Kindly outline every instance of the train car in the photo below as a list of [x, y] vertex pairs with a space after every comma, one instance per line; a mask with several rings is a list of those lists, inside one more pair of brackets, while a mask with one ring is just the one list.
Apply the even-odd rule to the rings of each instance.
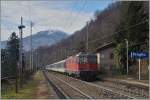
[[80, 53], [74, 56], [71, 56], [64, 60], [48, 65], [46, 67], [47, 70], [50, 70], [58, 72], [65, 73], [65, 74], [73, 76], [78, 77], [84, 80], [91, 80], [95, 79], [98, 72], [97, 57], [98, 56], [94, 54]]
[[63, 60], [58, 62], [57, 62], [46, 66], [46, 69], [49, 70], [50, 70], [63, 73], [65, 72], [65, 60]]
[[68, 73], [70, 75], [76, 75], [74, 76], [79, 77], [85, 80], [88, 80], [95, 79], [98, 72], [97, 61], [97, 55], [94, 54], [80, 53], [74, 56], [72, 56], [66, 59], [66, 63], [65, 66], [66, 64], [65, 69], [67, 74]]

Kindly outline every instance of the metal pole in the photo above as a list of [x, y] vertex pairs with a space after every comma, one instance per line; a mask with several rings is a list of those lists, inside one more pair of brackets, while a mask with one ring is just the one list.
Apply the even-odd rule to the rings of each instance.
[[19, 71], [20, 75], [20, 87], [22, 87], [23, 74], [22, 65], [22, 29], [26, 27], [23, 25], [23, 18], [21, 16], [21, 24], [22, 25], [18, 26], [20, 35], [20, 49], [19, 56], [20, 66], [19, 70], [20, 72]]
[[33, 63], [32, 50], [32, 21], [30, 24], [31, 29], [30, 27], [30, 35], [31, 33], [30, 40], [30, 48], [31, 46], [30, 55], [30, 72], [32, 72], [33, 68]]
[[65, 60], [67, 57], [67, 49], [65, 47]]
[[20, 41], [21, 45], [20, 46], [20, 78], [21, 76], [20, 80], [21, 82], [20, 83], [20, 87], [22, 87], [22, 31], [21, 29], [21, 34]]
[[127, 76], [128, 74], [128, 41], [129, 40], [125, 39], [126, 42], [127, 54], [126, 53], [127, 59], [126, 63], [127, 65]]
[[38, 58], [39, 60], [38, 52], [38, 48], [37, 50], [37, 60], [36, 61], [37, 65], [36, 70], [38, 69]]
[[[22, 73], [23, 75], [22, 70], [22, 27], [20, 31], [21, 31], [21, 35], [20, 33], [21, 37], [19, 38], [21, 39], [20, 44], [21, 42], [20, 49], [21, 49], [20, 52], [20, 61], [21, 69], [20, 67], [21, 71], [21, 82], [20, 87], [22, 87], [22, 79], [23, 81], [22, 77]], [[22, 22], [23, 20], [21, 16], [21, 18], [21, 24], [22, 26]]]
[[16, 76], [15, 85], [15, 90], [17, 94], [18, 92], [18, 74], [19, 62], [17, 62], [16, 72]]
[[[31, 73], [32, 63], [32, 55], [31, 57], [32, 54], [30, 49], [30, 69], [29, 67]], [[31, 47], [32, 45], [31, 41], [32, 42], [31, 37], [30, 36], [30, 48], [33, 48]]]
[[36, 62], [37, 65], [36, 70], [37, 72], [38, 66], [38, 49], [36, 50], [37, 52], [37, 64]]
[[21, 32], [19, 28], [20, 39], [19, 40], [19, 61], [18, 72], [19, 84], [21, 88], [21, 82], [20, 84], [21, 80], [20, 82], [21, 78], [21, 65], [22, 67], [21, 62]]
[[87, 41], [86, 48], [87, 50], [86, 51], [88, 52], [88, 21], [87, 24]]
[[139, 79], [140, 81], [141, 77], [140, 73], [141, 75], [140, 70], [140, 64], [141, 66], [140, 62], [141, 64], [141, 59], [139, 57]]
[[128, 74], [128, 40], [127, 42], [127, 76]]

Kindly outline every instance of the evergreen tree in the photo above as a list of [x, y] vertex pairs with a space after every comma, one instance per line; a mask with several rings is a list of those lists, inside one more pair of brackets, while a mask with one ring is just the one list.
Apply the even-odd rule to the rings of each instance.
[[6, 77], [9, 76], [8, 63], [8, 54], [7, 49], [1, 49], [1, 73], [2, 77]]
[[15, 32], [13, 32], [10, 37], [8, 43], [7, 41], [7, 45], [8, 57], [9, 57], [8, 61], [9, 63], [8, 64], [11, 75], [15, 75], [17, 66], [17, 64], [19, 61], [19, 40]]

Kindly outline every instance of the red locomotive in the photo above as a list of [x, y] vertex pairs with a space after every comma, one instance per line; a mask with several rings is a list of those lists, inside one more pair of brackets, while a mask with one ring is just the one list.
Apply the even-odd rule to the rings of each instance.
[[80, 77], [84, 79], [88, 80], [92, 78], [95, 78], [98, 71], [97, 64], [97, 56], [92, 54], [85, 54], [81, 53], [79, 54], [75, 55], [77, 56], [72, 56], [66, 59], [65, 67], [66, 73], [70, 74], [71, 75], [75, 75], [76, 77]]
[[74, 56], [71, 56], [64, 60], [59, 62], [57, 62], [53, 64], [48, 65], [47, 64], [46, 69], [56, 71], [62, 72], [67, 74], [70, 75], [77, 77], [79, 77], [85, 80], [91, 80], [95, 79], [98, 72], [97, 61], [97, 56], [94, 54], [80, 53]]

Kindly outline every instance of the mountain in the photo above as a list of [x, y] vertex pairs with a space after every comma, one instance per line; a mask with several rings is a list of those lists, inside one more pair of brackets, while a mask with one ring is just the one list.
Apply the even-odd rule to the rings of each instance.
[[[34, 48], [34, 49], [39, 47], [40, 46], [49, 46], [58, 42], [68, 37], [67, 33], [57, 30], [47, 30], [38, 32], [37, 33], [32, 35], [32, 48]], [[30, 36], [26, 36], [28, 37], [23, 38], [23, 46], [24, 50], [28, 51], [29, 49], [30, 51], [30, 41], [31, 37]], [[2, 41], [1, 44], [1, 48], [5, 48], [7, 43], [7, 41]]]

